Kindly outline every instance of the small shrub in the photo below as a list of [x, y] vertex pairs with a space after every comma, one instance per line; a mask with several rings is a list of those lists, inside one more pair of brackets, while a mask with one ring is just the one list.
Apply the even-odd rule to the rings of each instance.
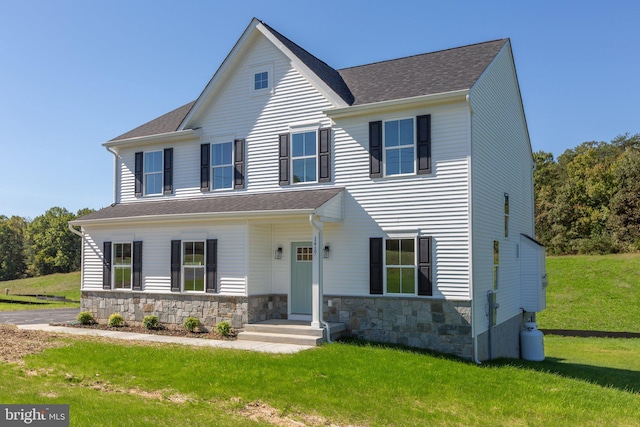
[[123, 326], [124, 322], [124, 319], [121, 314], [117, 313], [114, 313], [109, 317], [108, 322], [108, 326], [113, 327], [118, 327]]
[[216, 326], [216, 331], [223, 336], [228, 337], [231, 333], [232, 330], [231, 325], [228, 321], [220, 321]]
[[190, 332], [194, 332], [194, 330], [200, 326], [200, 320], [194, 317], [187, 317], [185, 320], [183, 325], [186, 330]]
[[158, 316], [152, 315], [148, 315], [150, 316], [145, 316], [143, 319], [143, 324], [146, 329], [157, 329], [159, 325], [159, 320]]
[[92, 313], [87, 311], [82, 311], [84, 312], [80, 312], [77, 316], [76, 319], [80, 324], [85, 325], [89, 325], [94, 323], [94, 319]]

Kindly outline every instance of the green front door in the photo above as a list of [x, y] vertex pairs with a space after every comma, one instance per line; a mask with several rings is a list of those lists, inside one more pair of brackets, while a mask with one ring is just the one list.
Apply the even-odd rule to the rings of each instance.
[[312, 247], [311, 243], [303, 242], [292, 243], [291, 255], [291, 314], [296, 315], [312, 315]]

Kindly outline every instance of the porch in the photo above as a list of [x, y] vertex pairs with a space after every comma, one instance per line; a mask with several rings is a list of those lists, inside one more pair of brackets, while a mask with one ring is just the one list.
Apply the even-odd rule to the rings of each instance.
[[[244, 325], [244, 331], [238, 334], [238, 340], [270, 342], [286, 344], [292, 344], [317, 346], [326, 341], [326, 334], [325, 329], [312, 327], [311, 322], [306, 321], [283, 319], [272, 319], [253, 323], [248, 323]], [[336, 340], [346, 334], [346, 327], [344, 323], [329, 323], [329, 328], [331, 336], [331, 340]]]

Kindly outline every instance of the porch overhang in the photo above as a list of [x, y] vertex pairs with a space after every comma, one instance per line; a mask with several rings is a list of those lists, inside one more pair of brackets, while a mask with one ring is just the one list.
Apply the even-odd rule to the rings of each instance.
[[325, 222], [343, 222], [343, 209], [344, 187], [330, 187], [330, 188], [295, 190], [285, 190], [266, 193], [250, 193], [227, 195], [213, 195], [192, 199], [168, 199], [156, 201], [139, 201], [122, 204], [115, 204], [70, 222], [71, 226], [104, 225], [111, 225], [133, 223], [153, 223], [194, 221], [210, 219], [214, 220], [245, 219], [282, 219], [292, 217], [305, 218], [313, 214]]

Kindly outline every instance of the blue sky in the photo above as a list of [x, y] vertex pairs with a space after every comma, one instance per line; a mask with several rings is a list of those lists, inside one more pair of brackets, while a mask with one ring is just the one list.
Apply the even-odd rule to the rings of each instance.
[[260, 0], [216, 1], [112, 0], [108, 1], [0, 0], [0, 215], [36, 217], [55, 205], [74, 211], [84, 207], [100, 208], [113, 202], [113, 158], [100, 144], [196, 98], [255, 15], [336, 69], [506, 37], [511, 38], [533, 149], [553, 152], [554, 156], [587, 140], [609, 141], [624, 132], [640, 133], [640, 26], [640, 2], [634, 1], [426, 1], [377, 1], [373, 0], [275, 1]]

